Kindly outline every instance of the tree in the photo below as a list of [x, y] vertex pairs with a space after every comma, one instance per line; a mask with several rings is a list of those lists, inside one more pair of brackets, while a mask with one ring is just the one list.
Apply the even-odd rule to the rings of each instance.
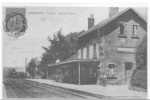
[[147, 37], [145, 37], [139, 46], [138, 45], [136, 56], [137, 68], [140, 69], [147, 69]]
[[16, 73], [17, 73], [15, 68], [10, 68], [7, 74], [8, 74], [7, 77], [10, 78], [16, 78]]
[[132, 86], [136, 86], [142, 88], [147, 89], [147, 36], [145, 36], [143, 40], [139, 46], [137, 47], [136, 58], [136, 65], [137, 67], [134, 71], [132, 75], [131, 84]]
[[34, 78], [36, 74], [37, 65], [36, 61], [37, 63], [37, 59], [36, 58], [32, 58], [28, 64], [27, 69], [26, 69], [28, 73], [29, 73], [32, 78]]
[[42, 56], [42, 58], [40, 64], [40, 68], [45, 74], [48, 64], [56, 63], [56, 60], [63, 61], [70, 57], [71, 56], [75, 53], [76, 53], [78, 46], [77, 42], [78, 38], [78, 34], [77, 32], [73, 33], [70, 34], [66, 36], [62, 35], [62, 33], [60, 29], [56, 34], [54, 34], [53, 38], [48, 37], [48, 40], [50, 44], [48, 47], [42, 47], [45, 51]]

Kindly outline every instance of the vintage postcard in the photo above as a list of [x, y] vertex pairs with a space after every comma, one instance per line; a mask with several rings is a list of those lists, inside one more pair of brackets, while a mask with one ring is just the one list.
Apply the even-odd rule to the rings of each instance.
[[149, 9], [142, 7], [100, 7], [78, 7], [40, 6], [4, 6], [3, 9], [3, 71], [3, 98], [45, 98], [65, 100], [89, 100], [100, 100], [105, 99], [105, 100], [125, 98], [147, 98], [147, 10]]

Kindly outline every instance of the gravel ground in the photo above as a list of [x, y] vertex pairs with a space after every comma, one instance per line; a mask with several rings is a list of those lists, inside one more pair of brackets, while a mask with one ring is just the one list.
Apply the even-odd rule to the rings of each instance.
[[101, 97], [95, 97], [94, 95], [90, 95], [86, 93], [83, 92], [70, 90], [54, 86], [50, 85], [42, 84], [40, 83], [27, 80], [19, 79], [8, 79], [4, 81], [5, 89], [7, 97], [8, 98], [51, 98], [56, 99], [60, 98], [62, 100], [70, 99], [74, 100], [72, 99], [78, 100], [87, 99], [98, 100], [102, 98], [103, 98], [103, 96]]

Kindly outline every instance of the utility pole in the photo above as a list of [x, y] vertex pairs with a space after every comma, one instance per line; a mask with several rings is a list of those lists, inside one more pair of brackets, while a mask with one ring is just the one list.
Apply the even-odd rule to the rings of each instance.
[[25, 72], [27, 75], [27, 57], [25, 57]]

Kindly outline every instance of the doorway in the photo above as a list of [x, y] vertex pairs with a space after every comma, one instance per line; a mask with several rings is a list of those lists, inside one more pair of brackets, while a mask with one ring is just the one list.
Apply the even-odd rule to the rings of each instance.
[[132, 73], [133, 65], [133, 63], [131, 62], [125, 62], [125, 83], [128, 83], [130, 81]]

